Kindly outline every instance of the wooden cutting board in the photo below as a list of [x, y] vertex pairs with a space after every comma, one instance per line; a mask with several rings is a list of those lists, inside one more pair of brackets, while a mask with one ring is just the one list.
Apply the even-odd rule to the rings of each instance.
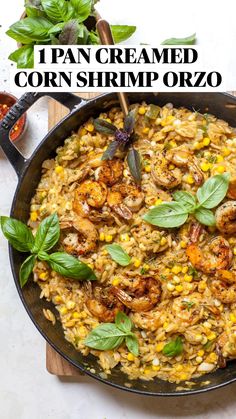
[[[46, 350], [46, 367], [48, 372], [55, 375], [60, 376], [66, 376], [81, 377], [82, 375], [80, 371], [75, 367], [71, 365], [66, 361], [47, 343]], [[62, 106], [61, 104], [54, 100], [50, 99], [49, 103], [48, 124], [49, 129], [53, 128], [68, 112], [68, 109]], [[84, 93], [78, 96], [85, 98], [90, 98], [94, 97], [98, 95], [98, 93]]]
[[[72, 366], [59, 355], [51, 346], [47, 344], [46, 351], [46, 367], [48, 372], [55, 375], [60, 376], [66, 376], [81, 377], [82, 375], [80, 371], [76, 368]], [[49, 121], [48, 125], [50, 129], [58, 122], [68, 113], [68, 109], [67, 109], [54, 100], [49, 100]], [[84, 93], [78, 96], [85, 98], [90, 98], [94, 97], [98, 95], [98, 93]], [[236, 92], [228, 92], [230, 93], [236, 96]]]

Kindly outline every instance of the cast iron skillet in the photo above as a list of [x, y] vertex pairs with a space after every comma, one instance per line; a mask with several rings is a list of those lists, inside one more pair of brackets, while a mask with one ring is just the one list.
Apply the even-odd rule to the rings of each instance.
[[[26, 93], [10, 111], [0, 125], [0, 143], [7, 157], [15, 169], [19, 179], [11, 210], [11, 216], [26, 222], [28, 218], [30, 202], [41, 175], [41, 165], [44, 160], [55, 155], [55, 149], [70, 135], [71, 131], [76, 129], [91, 116], [97, 116], [100, 112], [108, 109], [112, 106], [117, 104], [117, 94], [104, 94], [94, 99], [86, 101], [68, 93], [42, 94]], [[18, 277], [19, 269], [24, 256], [10, 247], [9, 249], [11, 266], [16, 286], [21, 299], [30, 317], [39, 331], [54, 349], [70, 363], [92, 377], [117, 388], [146, 395], [172, 396], [194, 394], [221, 387], [236, 380], [236, 361], [228, 362], [226, 369], [219, 369], [213, 373], [194, 380], [195, 384], [191, 390], [178, 390], [176, 385], [160, 380], [146, 382], [139, 379], [132, 381], [128, 379], [126, 375], [121, 372], [118, 367], [114, 369], [111, 375], [106, 378], [100, 376], [101, 371], [94, 356], [85, 357], [75, 350], [72, 345], [64, 339], [62, 327], [61, 328], [59, 320], [54, 327], [45, 319], [42, 313], [42, 308], [49, 308], [58, 316], [53, 305], [39, 298], [39, 287], [31, 281], [22, 291], [19, 286]], [[30, 158], [26, 160], [9, 140], [9, 131], [19, 117], [36, 101], [43, 95], [49, 95], [70, 109], [70, 113], [52, 129], [42, 141]], [[220, 93], [161, 93], [157, 94], [151, 93], [129, 94], [130, 103], [145, 101], [149, 103], [155, 103], [161, 106], [171, 101], [176, 107], [183, 106], [203, 113], [208, 112], [213, 114], [235, 126], [236, 116], [236, 98], [226, 94]]]

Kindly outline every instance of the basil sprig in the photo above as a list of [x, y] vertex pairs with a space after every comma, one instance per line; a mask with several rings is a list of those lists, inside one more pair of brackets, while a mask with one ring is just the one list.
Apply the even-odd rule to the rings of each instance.
[[196, 42], [196, 33], [193, 34], [187, 37], [181, 38], [170, 38], [165, 40], [160, 44], [163, 45], [194, 45]]
[[2, 232], [12, 246], [17, 250], [21, 252], [29, 252], [32, 254], [22, 263], [19, 274], [20, 284], [22, 288], [27, 282], [33, 270], [36, 259], [46, 261], [53, 270], [66, 277], [78, 280], [95, 280], [97, 279], [95, 274], [90, 267], [76, 258], [64, 252], [58, 252], [50, 254], [46, 253], [55, 246], [59, 239], [60, 235], [60, 229], [58, 217], [56, 213], [54, 213], [43, 220], [38, 227], [35, 238], [34, 237], [30, 228], [23, 223], [13, 218], [2, 216], [0, 218]]
[[84, 341], [85, 345], [93, 349], [102, 350], [109, 350], [117, 348], [125, 342], [125, 343], [129, 350], [133, 355], [138, 356], [139, 352], [138, 340], [136, 336], [132, 331], [133, 324], [129, 317], [123, 312], [118, 312], [115, 318], [115, 323], [105, 323], [100, 325], [91, 331]]
[[143, 217], [144, 220], [153, 225], [165, 228], [173, 228], [181, 226], [187, 221], [189, 214], [193, 214], [200, 223], [209, 226], [215, 226], [215, 217], [211, 209], [216, 207], [225, 197], [228, 189], [230, 176], [230, 173], [223, 173], [209, 178], [198, 190], [196, 196], [195, 196], [188, 192], [184, 191], [176, 191], [173, 195], [174, 201], [166, 202], [152, 208]]
[[127, 266], [130, 264], [131, 260], [131, 258], [123, 248], [119, 245], [114, 243], [114, 244], [104, 246], [106, 247], [106, 249], [113, 260], [117, 263], [122, 266]]
[[141, 182], [141, 161], [139, 153], [133, 146], [133, 143], [135, 139], [134, 129], [135, 123], [136, 109], [129, 111], [124, 120], [124, 129], [119, 129], [114, 125], [110, 123], [103, 119], [99, 118], [95, 119], [94, 122], [95, 129], [99, 132], [105, 135], [113, 135], [114, 139], [109, 145], [103, 154], [102, 160], [112, 160], [116, 152], [119, 148], [123, 150], [125, 148], [129, 148], [127, 155], [127, 161], [131, 174], [136, 182], [139, 183]]
[[180, 355], [183, 351], [183, 344], [182, 340], [180, 336], [179, 336], [174, 340], [172, 340], [166, 344], [163, 348], [162, 352], [165, 356], [172, 357]]

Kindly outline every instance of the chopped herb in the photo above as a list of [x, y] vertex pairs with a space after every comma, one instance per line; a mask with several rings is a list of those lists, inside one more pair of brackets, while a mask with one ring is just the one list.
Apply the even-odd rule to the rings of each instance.
[[195, 304], [194, 302], [190, 301], [183, 300], [182, 303], [182, 304], [186, 309], [187, 307], [188, 312]]
[[195, 268], [195, 266], [194, 268], [191, 264], [191, 266], [189, 266], [188, 270], [188, 274], [193, 276], [195, 278], [199, 277], [198, 276], [198, 272]]

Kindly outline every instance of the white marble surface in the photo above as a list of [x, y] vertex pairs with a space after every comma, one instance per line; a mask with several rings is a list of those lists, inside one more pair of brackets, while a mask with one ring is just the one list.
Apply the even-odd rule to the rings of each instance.
[[[62, 380], [48, 374], [45, 368], [45, 342], [34, 327], [21, 304], [15, 288], [9, 266], [7, 245], [0, 232], [0, 263], [2, 274], [0, 278], [0, 329], [1, 333], [0, 358], [0, 419], [78, 419], [126, 419], [194, 417], [203, 418], [234, 418], [236, 406], [235, 394], [236, 384], [201, 396], [166, 399], [162, 398], [145, 398], [115, 390], [87, 378], [82, 378], [78, 381]], [[114, 23], [139, 23], [139, 28], [133, 42], [150, 42], [153, 35], [149, 25], [145, 25], [144, 14], [155, 10], [156, 29], [162, 28], [162, 32], [158, 30], [157, 42], [172, 35], [185, 35], [197, 29], [200, 41], [204, 34], [215, 39], [213, 27], [224, 37], [230, 35], [222, 29], [227, 27], [232, 14], [228, 12], [226, 20], [222, 20], [232, 2], [227, 0], [227, 8], [220, 10], [222, 2], [210, 0], [200, 7], [202, 19], [201, 25], [196, 17], [196, 10], [190, 9], [190, 2], [179, 0], [177, 10], [168, 3], [168, 10], [174, 11], [173, 16], [169, 17], [160, 10], [159, 1], [146, 0], [137, 11], [137, 5], [131, 9], [133, 0], [122, 1], [126, 9], [115, 1], [111, 8], [111, 0], [102, 0], [102, 6], [107, 6], [106, 10], [100, 8], [104, 15]], [[15, 42], [4, 36], [4, 32], [9, 25], [18, 18], [22, 10], [23, 0], [10, 0], [0, 2], [0, 65], [0, 90], [9, 90], [8, 78], [10, 65], [7, 60], [8, 53], [15, 47]], [[19, 146], [27, 156], [47, 131], [46, 99], [42, 101], [29, 112], [29, 129], [24, 139]], [[12, 168], [0, 150], [0, 214], [8, 214], [17, 180]], [[207, 30], [205, 23], [214, 3], [215, 7], [214, 25]], [[220, 22], [221, 30], [218, 31]], [[197, 4], [193, 3], [195, 9]]]

